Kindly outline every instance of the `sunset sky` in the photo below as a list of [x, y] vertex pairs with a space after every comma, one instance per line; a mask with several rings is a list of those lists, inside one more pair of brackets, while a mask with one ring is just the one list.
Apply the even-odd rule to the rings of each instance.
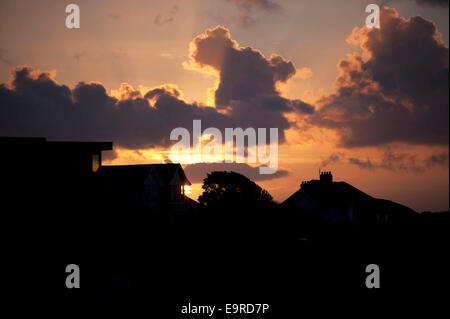
[[[193, 183], [191, 196], [196, 199], [201, 193], [201, 181], [209, 170], [234, 170], [242, 173], [266, 189], [280, 202], [296, 191], [302, 181], [317, 178], [319, 169], [332, 171], [335, 180], [347, 182], [373, 196], [398, 202], [419, 211], [443, 211], [449, 209], [449, 101], [448, 80], [449, 12], [448, 1], [414, 0], [384, 1], [380, 29], [364, 28], [369, 1], [355, 0], [130, 0], [126, 1], [100, 0], [46, 1], [0, 0], [0, 136], [41, 136], [54, 140], [114, 141], [115, 151], [105, 156], [103, 164], [161, 163], [171, 161], [169, 136], [172, 129], [183, 126], [192, 132], [192, 120], [201, 118], [203, 128], [216, 127], [222, 130], [227, 127], [279, 128], [279, 171], [273, 175], [260, 175], [256, 164], [204, 164], [183, 160], [187, 176]], [[79, 5], [81, 14], [81, 29], [67, 29], [65, 8], [70, 2]]]

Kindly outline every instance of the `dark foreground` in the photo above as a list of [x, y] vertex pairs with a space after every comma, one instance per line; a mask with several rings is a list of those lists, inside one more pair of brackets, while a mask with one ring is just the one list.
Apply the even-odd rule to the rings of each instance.
[[[85, 212], [73, 211], [69, 208], [59, 214], [42, 211], [35, 215], [12, 219], [11, 229], [15, 229], [7, 248], [12, 257], [4, 261], [8, 267], [7, 279], [12, 281], [11, 295], [28, 307], [17, 307], [18, 311], [54, 310], [58, 304], [68, 311], [81, 310], [85, 305], [98, 306], [103, 311], [111, 311], [125, 305], [130, 312], [141, 309], [148, 318], [207, 318], [209, 315], [182, 315], [181, 310], [184, 305], [212, 305], [224, 309], [226, 304], [268, 304], [271, 308], [264, 314], [235, 314], [215, 313], [212, 318], [297, 318], [311, 310], [317, 314], [353, 311], [362, 315], [361, 308], [371, 312], [394, 306], [411, 308], [431, 297], [438, 306], [441, 301], [433, 297], [447, 297], [449, 264], [447, 260], [449, 214], [418, 215], [404, 225], [389, 228], [355, 229], [344, 225], [338, 226], [311, 225], [306, 232], [298, 230], [290, 215], [275, 208], [265, 212], [253, 212], [234, 210], [230, 214], [206, 211], [184, 216], [152, 215], [144, 211], [131, 211], [110, 207], [107, 211]], [[67, 289], [65, 268], [68, 264], [77, 264], [80, 268], [80, 289]], [[365, 282], [368, 275], [365, 270], [368, 264], [377, 264], [380, 268], [380, 289], [367, 289]]]

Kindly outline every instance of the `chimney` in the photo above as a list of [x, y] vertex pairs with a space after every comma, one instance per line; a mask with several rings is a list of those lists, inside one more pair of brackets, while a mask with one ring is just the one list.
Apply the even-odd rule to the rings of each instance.
[[327, 172], [321, 172], [320, 175], [320, 181], [323, 183], [332, 183], [333, 177], [331, 172], [329, 171]]

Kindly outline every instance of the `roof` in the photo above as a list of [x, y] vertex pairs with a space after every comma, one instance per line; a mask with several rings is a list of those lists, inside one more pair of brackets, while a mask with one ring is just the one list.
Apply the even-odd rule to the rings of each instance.
[[308, 199], [313, 201], [317, 207], [323, 208], [332, 207], [344, 207], [353, 202], [359, 202], [364, 209], [364, 210], [392, 212], [401, 212], [406, 214], [415, 213], [412, 209], [397, 203], [387, 200], [374, 198], [349, 184], [345, 182], [325, 182], [317, 180], [310, 180], [312, 181], [302, 183], [301, 188], [282, 203], [281, 206], [286, 208], [293, 207], [297, 207], [297, 204], [303, 200]]
[[180, 164], [146, 164], [142, 165], [130, 165], [108, 166], [102, 166], [99, 171], [102, 176], [107, 177], [114, 178], [115, 181], [126, 184], [133, 184], [138, 185], [144, 183], [145, 179], [154, 171], [157, 176], [157, 178], [161, 185], [169, 185], [176, 173], [178, 173], [182, 184], [185, 185], [191, 185], [191, 184], [185, 175], [183, 170]]
[[359, 201], [375, 199], [374, 198], [345, 182], [322, 182], [318, 180], [312, 180], [302, 184], [301, 188], [282, 203], [283, 206], [289, 206], [299, 200], [304, 196], [307, 196], [317, 202], [322, 202], [329, 205], [356, 200]]
[[0, 137], [0, 143], [1, 147], [15, 148], [19, 147], [23, 149], [34, 147], [44, 147], [50, 150], [64, 150], [83, 151], [87, 151], [92, 153], [99, 152], [103, 150], [112, 150], [112, 142], [79, 142], [57, 141], [47, 141], [46, 138], [40, 137]]

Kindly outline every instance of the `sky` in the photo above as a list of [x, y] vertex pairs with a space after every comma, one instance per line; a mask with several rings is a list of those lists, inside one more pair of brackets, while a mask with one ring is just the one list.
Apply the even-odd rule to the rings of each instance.
[[[201, 195], [201, 181], [210, 170], [237, 170], [267, 189], [279, 203], [296, 191], [302, 181], [318, 178], [319, 169], [332, 171], [335, 180], [347, 182], [375, 197], [388, 199], [408, 206], [418, 211], [443, 211], [449, 209], [449, 128], [448, 116], [449, 102], [448, 81], [449, 9], [447, 0], [410, 0], [384, 1], [380, 29], [365, 28], [367, 0], [173, 0], [157, 1], [73, 0], [80, 7], [80, 29], [67, 29], [64, 1], [42, 1], [0, 0], [0, 136], [43, 136], [51, 140], [114, 141], [115, 151], [105, 155], [103, 164], [135, 164], [180, 161], [193, 184], [191, 197]], [[192, 131], [193, 119], [202, 119], [202, 128], [279, 128], [279, 168], [275, 175], [259, 175], [258, 164], [205, 164], [189, 157], [175, 158], [171, 152], [170, 131], [179, 126]]]

